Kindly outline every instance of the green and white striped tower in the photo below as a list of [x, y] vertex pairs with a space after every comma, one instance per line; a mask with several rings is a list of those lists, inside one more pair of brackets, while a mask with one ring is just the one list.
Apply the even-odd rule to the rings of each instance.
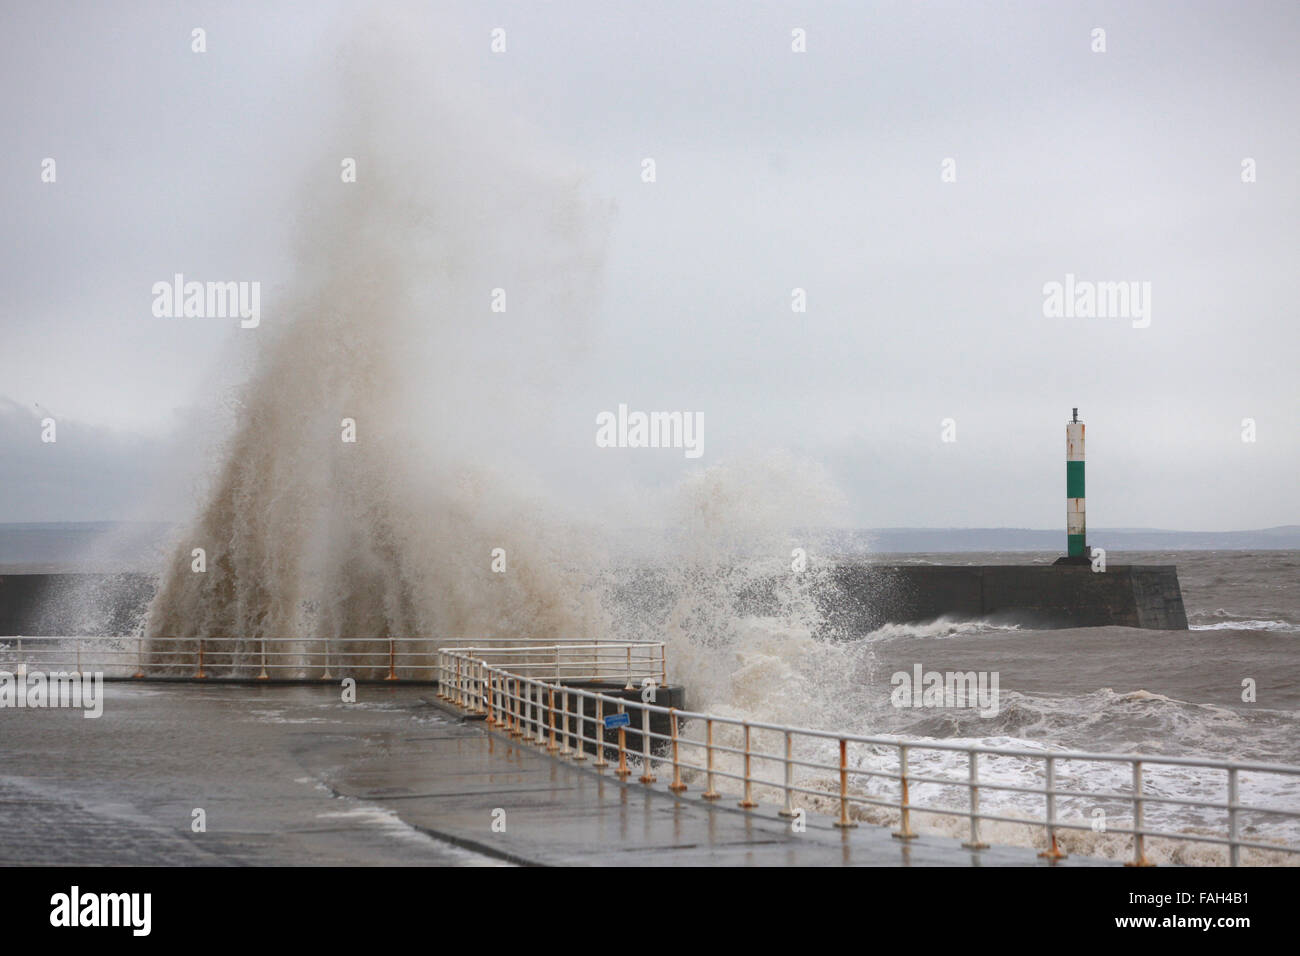
[[1067, 504], [1067, 553], [1070, 558], [1086, 558], [1085, 483], [1085, 425], [1078, 420], [1077, 408], [1073, 408], [1073, 419], [1068, 423], [1066, 428], [1067, 442], [1066, 480]]

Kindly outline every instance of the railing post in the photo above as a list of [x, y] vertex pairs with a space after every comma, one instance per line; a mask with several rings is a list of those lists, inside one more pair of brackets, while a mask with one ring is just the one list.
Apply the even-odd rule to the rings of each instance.
[[[328, 638], [321, 639], [324, 645], [325, 665], [324, 672], [321, 676], [320, 680], [331, 680], [330, 667], [330, 643]], [[438, 692], [439, 697], [443, 694], [443, 684], [441, 672], [439, 673]], [[439, 651], [439, 660], [441, 664], [442, 653]]]
[[80, 677], [82, 673], [81, 660], [81, 640], [77, 639], [75, 643], [76, 651], [76, 669], [75, 673]]
[[538, 682], [535, 686], [536, 702], [536, 715], [534, 743], [539, 746], [546, 746], [546, 730], [544, 698], [545, 687]]
[[574, 749], [572, 759], [576, 762], [584, 762], [586, 758], [583, 736], [583, 729], [585, 721], [585, 698], [579, 693], [575, 691], [575, 728]]
[[647, 784], [654, 783], [657, 778], [651, 771], [651, 765], [649, 713], [648, 706], [642, 702], [642, 748], [643, 774], [638, 778], [640, 783]]
[[598, 692], [596, 698], [596, 708], [595, 735], [597, 740], [596, 751], [596, 759], [592, 766], [601, 770], [609, 764], [605, 759], [605, 730], [603, 720], [603, 696]]
[[1144, 845], [1144, 815], [1142, 765], [1141, 760], [1133, 760], [1134, 820], [1134, 859], [1124, 865], [1136, 867], [1144, 867], [1153, 865], [1145, 858]]
[[793, 805], [793, 774], [792, 751], [792, 732], [787, 729], [784, 733], [784, 807], [777, 812], [779, 816], [790, 818], [795, 817], [795, 809]]
[[1066, 858], [1066, 854], [1060, 850], [1056, 831], [1056, 809], [1055, 792], [1056, 786], [1055, 761], [1053, 756], [1049, 755], [1045, 757], [1046, 763], [1045, 783], [1046, 799], [1046, 823], [1049, 848], [1037, 856], [1054, 861]]
[[[620, 779], [626, 780], [630, 773], [626, 760], [626, 729], [624, 725], [620, 725], [618, 729], [618, 749], [619, 759], [618, 766], [615, 773]], [[625, 703], [620, 699], [618, 714], [625, 714]]]
[[673, 780], [668, 789], [676, 794], [685, 791], [688, 787], [681, 781], [681, 769], [679, 761], [678, 728], [678, 721], [676, 708], [670, 708], [670, 727], [673, 770]]
[[976, 850], [987, 848], [988, 844], [984, 843], [980, 840], [979, 827], [979, 798], [978, 775], [978, 752], [972, 749], [968, 753], [969, 775], [970, 823], [970, 840], [961, 845], [966, 848]]
[[266, 664], [267, 657], [266, 652], [266, 639], [263, 635], [260, 640], [261, 669], [257, 679], [260, 680], [265, 680], [269, 679]]
[[1238, 790], [1239, 784], [1237, 767], [1230, 767], [1228, 771], [1229, 836], [1229, 866], [1236, 867], [1240, 865], [1239, 822], [1238, 806], [1239, 801]]
[[512, 709], [513, 730], [511, 735], [517, 737], [522, 736], [525, 716], [525, 702], [524, 693], [521, 687], [521, 682], [519, 678], [512, 678], [508, 681], [510, 686], [509, 699]]
[[517, 737], [522, 741], [526, 740], [530, 734], [529, 726], [531, 718], [531, 696], [525, 680], [521, 678], [515, 681], [516, 705], [517, 709], [516, 716]]
[[508, 689], [508, 679], [503, 672], [499, 672], [495, 674], [496, 680], [496, 699], [497, 727], [508, 734], [510, 725]]
[[136, 679], [141, 679], [144, 677], [143, 668], [142, 637], [137, 637], [137, 668], [133, 678]]
[[714, 784], [713, 723], [712, 718], [706, 718], [706, 791], [701, 795], [702, 799], [713, 801], [719, 799], [720, 795], [716, 790]]
[[840, 766], [839, 773], [839, 798], [840, 812], [839, 819], [834, 822], [834, 826], [844, 829], [855, 828], [859, 825], [850, 819], [848, 813], [848, 797], [847, 788], [848, 774], [847, 751], [847, 740], [842, 738], [839, 741]]
[[566, 756], [570, 753], [569, 746], [569, 696], [567, 688], [562, 687], [561, 697], [562, 717], [562, 724], [560, 738], [561, 747], [560, 752], [560, 756]]
[[394, 681], [398, 679], [395, 673], [395, 639], [389, 638], [389, 671], [385, 680]]
[[549, 719], [549, 742], [547, 746], [547, 752], [552, 753], [557, 752], [556, 729], [556, 715], [554, 705], [554, 688], [547, 688]]
[[202, 638], [199, 638], [198, 655], [197, 670], [194, 676], [200, 679], [206, 678], [206, 674], [203, 667], [204, 657], [204, 642]]
[[752, 798], [751, 753], [751, 729], [747, 721], [743, 726], [744, 750], [743, 760], [744, 766], [744, 789], [743, 798], [738, 804], [741, 808], [748, 809], [755, 808], [757, 804]]
[[508, 682], [510, 688], [509, 699], [511, 722], [510, 736], [518, 739], [521, 735], [521, 712], [523, 703], [519, 693], [519, 680], [511, 677]]
[[626, 684], [624, 690], [634, 690], [635, 686], [632, 680], [632, 649], [630, 643], [626, 649]]
[[523, 740], [531, 742], [533, 735], [533, 712], [534, 704], [531, 683], [525, 678], [523, 681], [524, 687], [521, 693], [524, 704], [524, 711]]
[[917, 834], [910, 829], [910, 804], [908, 772], [908, 746], [899, 744], [900, 790], [900, 830], [892, 834], [895, 838], [907, 840], [916, 838]]

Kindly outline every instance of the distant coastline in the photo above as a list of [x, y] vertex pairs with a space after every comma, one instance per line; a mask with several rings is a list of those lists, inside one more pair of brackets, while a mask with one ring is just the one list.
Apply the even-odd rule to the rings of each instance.
[[[1063, 551], [1065, 546], [1064, 528], [1048, 530], [1005, 528], [964, 528], [946, 529], [890, 528], [847, 532], [849, 541], [866, 538], [870, 551], [896, 553], [933, 553], [977, 551]], [[1300, 550], [1300, 524], [1265, 529], [1217, 532], [1207, 532], [1130, 528], [1088, 528], [1089, 544], [1115, 551], [1239, 550]]]
[[[153, 571], [158, 568], [178, 527], [167, 523], [123, 522], [78, 522], [0, 523], [0, 574], [71, 571]], [[1064, 551], [1064, 530], [1001, 528], [887, 528], [810, 530], [807, 535], [823, 549], [845, 556], [868, 554], [936, 554], [976, 552], [1021, 552], [1056, 553]], [[1089, 544], [1115, 552], [1139, 552], [1229, 550], [1241, 551], [1300, 550], [1300, 524], [1265, 529], [1215, 532], [1199, 532], [1158, 529], [1108, 528], [1089, 529]]]

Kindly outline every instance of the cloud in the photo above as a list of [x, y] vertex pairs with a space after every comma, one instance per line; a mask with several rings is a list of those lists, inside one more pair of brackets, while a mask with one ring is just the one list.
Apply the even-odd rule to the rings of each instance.
[[[177, 493], [176, 440], [135, 435], [70, 419], [38, 406], [25, 406], [0, 395], [0, 486], [5, 490], [0, 500], [0, 522], [171, 520], [184, 513], [183, 496]], [[50, 434], [48, 420], [53, 420], [53, 442], [42, 441], [42, 434]], [[170, 482], [171, 491], [159, 493]]]

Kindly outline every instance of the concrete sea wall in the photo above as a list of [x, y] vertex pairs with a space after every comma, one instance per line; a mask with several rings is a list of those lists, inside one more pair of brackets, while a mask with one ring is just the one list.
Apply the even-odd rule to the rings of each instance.
[[924, 622], [940, 618], [999, 620], [1039, 628], [1118, 626], [1154, 629], [1187, 629], [1187, 620], [1175, 565], [1115, 565], [1098, 574], [1086, 566], [1031, 565], [950, 566], [946, 565], [841, 565], [830, 572], [837, 586], [827, 591], [822, 610], [829, 624], [840, 633], [868, 632], [888, 623]]
[[[822, 584], [813, 590], [828, 631], [843, 636], [866, 633], [889, 623], [927, 622], [942, 617], [961, 619], [991, 619], [1040, 628], [1119, 626], [1154, 629], [1187, 629], [1187, 620], [1175, 565], [1122, 565], [1097, 574], [1086, 566], [1034, 565], [945, 566], [844, 563], [818, 571]], [[132, 635], [157, 586], [155, 578], [141, 574], [32, 574], [0, 576], [0, 636]], [[662, 577], [649, 571], [636, 586], [642, 605], [670, 606], [672, 591]], [[771, 590], [761, 586], [748, 595], [747, 606], [758, 613], [770, 607]]]

